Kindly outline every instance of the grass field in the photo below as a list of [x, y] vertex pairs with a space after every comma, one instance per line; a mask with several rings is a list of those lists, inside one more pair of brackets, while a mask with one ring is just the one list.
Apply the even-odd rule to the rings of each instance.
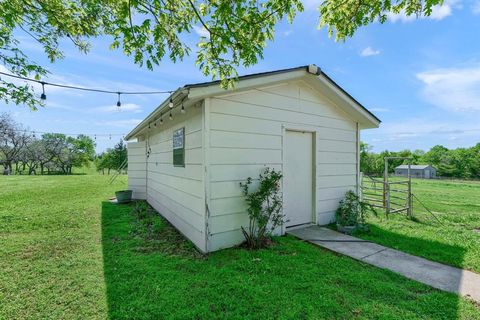
[[480, 182], [412, 179], [412, 192], [432, 211], [439, 221], [426, 211], [416, 199], [414, 203], [414, 221], [406, 219], [405, 214], [392, 214], [387, 220], [382, 212], [377, 218], [372, 215], [368, 221], [371, 225], [371, 232], [357, 235], [363, 238], [422, 257], [480, 273]]
[[274, 247], [267, 250], [255, 251], [234, 248], [217, 252], [205, 257], [200, 255], [159, 216], [154, 217], [155, 236], [146, 236], [141, 221], [131, 214], [132, 205], [114, 205], [104, 201], [117, 189], [125, 187], [125, 176], [112, 186], [107, 185], [108, 177], [96, 175], [17, 177], [0, 177], [0, 319], [266, 319], [480, 319], [480, 308], [467, 300], [406, 279], [393, 273], [375, 268], [288, 237], [276, 238]]

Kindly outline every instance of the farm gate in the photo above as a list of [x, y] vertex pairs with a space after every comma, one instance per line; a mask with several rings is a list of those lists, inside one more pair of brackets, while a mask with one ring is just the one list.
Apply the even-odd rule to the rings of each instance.
[[[410, 169], [412, 158], [400, 157], [384, 157], [384, 174], [383, 179], [369, 176], [361, 174], [360, 183], [361, 181], [361, 199], [375, 208], [383, 209], [387, 217], [390, 214], [405, 212], [410, 219], [413, 215], [413, 198], [411, 184], [411, 173]], [[401, 160], [407, 160], [408, 164], [408, 174], [406, 179], [404, 178], [397, 177], [390, 179], [388, 172], [389, 165], [389, 161], [394, 160]]]

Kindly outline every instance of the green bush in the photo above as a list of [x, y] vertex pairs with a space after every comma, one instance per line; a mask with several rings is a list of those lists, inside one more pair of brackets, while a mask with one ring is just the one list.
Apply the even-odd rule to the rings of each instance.
[[242, 231], [246, 240], [245, 244], [248, 248], [255, 249], [261, 248], [267, 246], [270, 242], [270, 237], [273, 231], [278, 227], [284, 225], [284, 216], [282, 212], [282, 200], [280, 192], [280, 182], [282, 178], [282, 173], [273, 169], [267, 168], [263, 173], [259, 175], [259, 184], [255, 191], [251, 191], [253, 180], [250, 176], [245, 183], [239, 183], [245, 196], [248, 207], [249, 225], [247, 231], [242, 225]]
[[365, 221], [368, 211], [372, 211], [375, 215], [375, 212], [371, 206], [367, 203], [361, 201], [359, 197], [351, 190], [345, 194], [345, 198], [341, 200], [335, 214], [337, 224], [343, 226], [364, 227], [366, 225]]

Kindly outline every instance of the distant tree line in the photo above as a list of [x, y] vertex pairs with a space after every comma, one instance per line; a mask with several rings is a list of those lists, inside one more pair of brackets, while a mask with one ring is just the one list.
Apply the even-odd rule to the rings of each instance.
[[109, 148], [104, 152], [98, 155], [95, 160], [96, 169], [103, 174], [108, 173], [106, 174], [110, 174], [111, 170], [121, 171], [127, 169], [127, 150], [126, 146], [121, 139], [113, 148]]
[[[367, 144], [362, 142], [360, 148], [360, 157], [361, 171], [366, 174], [378, 176], [384, 174], [384, 157], [410, 157], [413, 159], [412, 164], [428, 164], [434, 166], [437, 170], [437, 176], [467, 179], [480, 179], [480, 143], [477, 143], [474, 147], [466, 148], [449, 149], [440, 145], [435, 146], [426, 152], [422, 150], [405, 150], [397, 152], [383, 151], [379, 153], [375, 153], [371, 151], [371, 147]], [[389, 164], [388, 172], [392, 173], [395, 167], [402, 164], [407, 164], [407, 162], [402, 160], [392, 160]]]
[[76, 137], [70, 137], [63, 134], [52, 133], [48, 133], [37, 136], [33, 133], [28, 131], [20, 124], [14, 121], [8, 113], [4, 113], [0, 115], [0, 164], [3, 165], [3, 174], [48, 174], [52, 173], [63, 174], [72, 174], [72, 167], [77, 167], [88, 166], [95, 156], [95, 142], [89, 137], [84, 135], [80, 135]]
[[[109, 174], [111, 170], [118, 170], [127, 158], [127, 150], [125, 145], [121, 139], [112, 149], [108, 149], [99, 155], [95, 155], [95, 142], [89, 137], [85, 135], [79, 135], [76, 137], [72, 137], [56, 133], [46, 133], [39, 136], [27, 130], [20, 124], [13, 120], [7, 112], [0, 114], [0, 166], [3, 166], [3, 175], [16, 174], [24, 174], [28, 175], [45, 174], [72, 174], [73, 167], [86, 167], [90, 166], [92, 162], [96, 165], [98, 171]], [[126, 170], [126, 162], [124, 167]]]

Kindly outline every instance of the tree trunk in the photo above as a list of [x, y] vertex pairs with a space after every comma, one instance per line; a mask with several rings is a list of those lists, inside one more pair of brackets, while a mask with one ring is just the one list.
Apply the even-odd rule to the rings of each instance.
[[11, 172], [10, 166], [11, 168], [11, 166], [9, 162], [4, 162], [4, 168], [3, 175], [9, 175]]

